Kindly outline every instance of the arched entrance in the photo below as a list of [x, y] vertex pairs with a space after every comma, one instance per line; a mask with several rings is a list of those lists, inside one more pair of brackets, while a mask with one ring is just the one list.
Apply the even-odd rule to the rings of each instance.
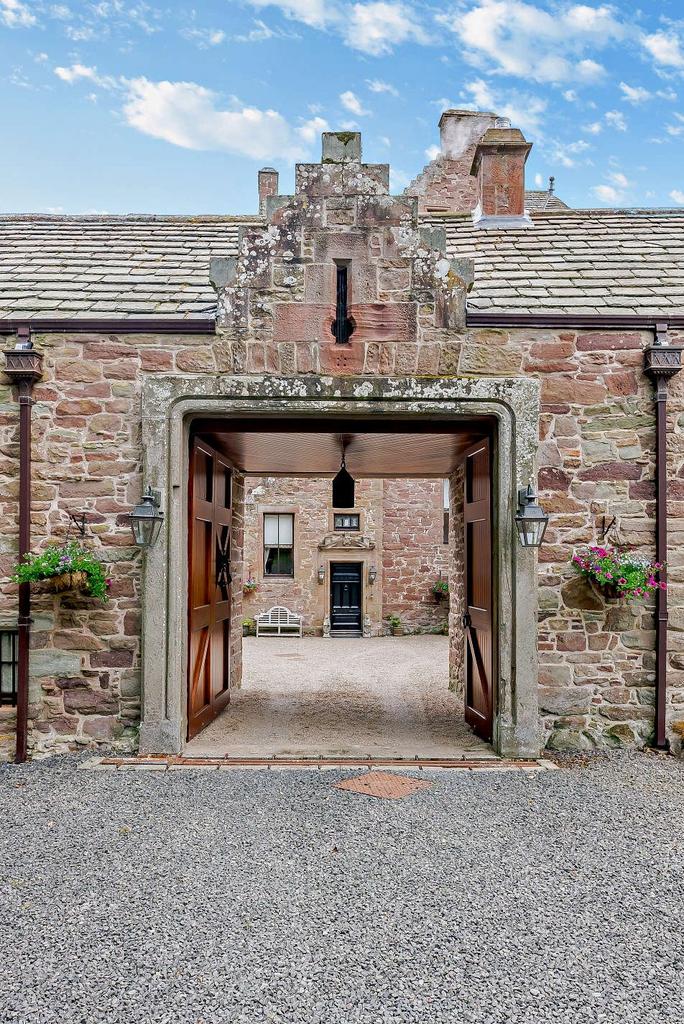
[[[295, 427], [305, 421], [334, 435], [335, 420], [363, 422], [381, 436], [399, 423], [419, 435], [434, 434], [436, 424], [446, 437], [460, 437], [460, 454], [470, 460], [470, 483], [466, 480], [467, 551], [473, 567], [482, 567], [491, 551], [492, 566], [488, 595], [485, 576], [474, 574], [468, 604], [466, 666], [470, 681], [468, 704], [471, 724], [490, 735], [495, 749], [508, 756], [528, 756], [538, 751], [536, 703], [535, 580], [534, 554], [514, 545], [513, 520], [517, 487], [534, 473], [538, 399], [536, 382], [528, 380], [441, 381], [302, 378], [293, 380], [235, 377], [184, 381], [172, 377], [150, 381], [143, 400], [147, 480], [161, 492], [168, 512], [164, 536], [148, 554], [145, 570], [143, 713], [141, 749], [148, 752], [180, 752], [186, 741], [188, 722], [186, 684], [193, 656], [183, 624], [188, 622], [187, 582], [188, 578], [187, 540], [189, 533], [187, 489], [191, 432], [206, 438], [210, 424], [230, 422], [231, 434], [243, 438], [268, 432], [235, 430], [241, 424], [263, 427], [266, 418]], [[222, 641], [230, 647], [231, 671], [239, 674], [241, 623]], [[235, 471], [233, 495], [240, 495], [242, 469]], [[234, 557], [239, 560], [240, 524], [235, 529]], [[481, 444], [490, 429], [483, 424], [493, 425], [493, 447]], [[148, 654], [150, 630], [154, 630], [156, 655]], [[491, 522], [483, 521], [484, 502], [491, 508]], [[481, 493], [486, 479], [492, 498]], [[405, 466], [408, 455], [398, 447]]]

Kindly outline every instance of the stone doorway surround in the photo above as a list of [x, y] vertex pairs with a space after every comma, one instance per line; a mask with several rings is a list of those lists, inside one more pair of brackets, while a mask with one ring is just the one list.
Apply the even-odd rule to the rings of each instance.
[[531, 757], [539, 753], [536, 622], [537, 618], [536, 552], [518, 544], [513, 521], [517, 505], [517, 490], [535, 477], [539, 414], [539, 382], [532, 378], [441, 378], [295, 377], [207, 375], [178, 377], [161, 375], [146, 379], [142, 395], [143, 484], [159, 490], [166, 521], [156, 543], [145, 555], [143, 576], [141, 753], [179, 753], [184, 749], [186, 732], [187, 631], [187, 490], [190, 424], [193, 418], [267, 414], [285, 419], [289, 416], [345, 416], [467, 419], [486, 415], [496, 421], [493, 485], [493, 535], [495, 594], [495, 632], [498, 648], [498, 676], [494, 688], [495, 706], [493, 748], [505, 757]]

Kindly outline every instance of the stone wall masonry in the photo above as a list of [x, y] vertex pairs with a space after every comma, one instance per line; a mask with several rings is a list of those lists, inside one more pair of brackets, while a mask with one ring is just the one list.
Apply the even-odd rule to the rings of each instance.
[[[323, 629], [328, 583], [327, 567], [336, 557], [334, 552], [320, 552], [318, 546], [324, 536], [331, 533], [333, 512], [330, 502], [330, 481], [326, 479], [295, 478], [248, 478], [245, 543], [245, 573], [257, 582], [257, 590], [244, 596], [244, 615], [251, 618], [277, 604], [283, 604], [303, 616], [304, 632], [320, 634]], [[448, 549], [442, 542], [442, 481], [429, 480], [360, 480], [356, 482], [356, 509], [361, 515], [361, 534], [372, 541], [374, 548], [371, 552], [359, 552], [358, 559], [376, 567], [377, 580], [373, 587], [377, 599], [369, 606], [372, 634], [380, 634], [387, 631], [386, 619], [389, 614], [398, 614], [408, 630], [437, 628], [446, 621], [447, 604], [437, 605], [430, 593], [430, 586], [440, 573], [447, 579]], [[268, 578], [263, 573], [262, 518], [266, 511], [295, 512], [295, 570], [293, 578]], [[326, 572], [325, 584], [318, 583], [318, 568], [322, 565]]]
[[447, 580], [449, 576], [449, 546], [443, 543], [443, 484], [442, 480], [388, 479], [383, 482], [383, 602], [387, 614], [397, 614], [409, 631], [418, 628], [435, 629], [447, 624], [448, 602], [437, 602], [431, 594], [431, 586], [440, 575]]
[[[577, 579], [568, 565], [575, 546], [598, 541], [603, 517], [617, 517], [621, 537], [648, 555], [653, 555], [654, 427], [651, 384], [642, 373], [642, 351], [651, 339], [646, 333], [476, 329], [459, 334], [457, 372], [463, 375], [541, 376], [544, 405], [540, 424], [539, 477], [541, 499], [552, 519], [539, 559], [540, 604], [539, 625], [541, 723], [546, 741], [555, 749], [647, 742], [653, 728], [654, 642], [653, 607], [607, 600]], [[35, 343], [45, 354], [45, 378], [35, 391], [32, 531], [34, 546], [65, 537], [68, 510], [88, 512], [87, 540], [107, 561], [112, 582], [111, 599], [106, 606], [79, 595], [36, 596], [31, 665], [31, 746], [33, 755], [101, 741], [134, 747], [139, 711], [139, 669], [140, 559], [122, 519], [141, 492], [140, 387], [144, 377], [161, 369], [182, 375], [224, 365], [226, 342], [220, 332], [215, 338], [191, 337], [43, 335]], [[684, 710], [684, 379], [672, 381], [668, 444], [670, 491], [670, 630], [668, 716], [670, 735], [676, 741]], [[0, 511], [7, 526], [0, 541], [0, 614], [8, 625], [16, 621], [16, 589], [6, 581], [16, 557], [18, 408], [9, 388], [4, 385], [0, 401]]]

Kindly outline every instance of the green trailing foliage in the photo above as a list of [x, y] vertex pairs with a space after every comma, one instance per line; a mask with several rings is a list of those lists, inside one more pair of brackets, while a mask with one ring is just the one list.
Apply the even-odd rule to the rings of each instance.
[[38, 554], [29, 553], [24, 556], [24, 560], [16, 567], [12, 577], [14, 583], [27, 583], [46, 580], [66, 574], [83, 573], [87, 576], [86, 588], [90, 596], [107, 602], [110, 581], [106, 576], [104, 565], [97, 557], [74, 541], [63, 545], [50, 544]]
[[622, 598], [643, 598], [660, 589], [665, 589], [666, 583], [656, 578], [664, 568], [664, 563], [654, 562], [631, 551], [621, 551], [616, 548], [606, 548], [598, 546], [590, 546], [584, 551], [575, 553], [572, 558], [572, 564], [576, 571], [608, 592]]

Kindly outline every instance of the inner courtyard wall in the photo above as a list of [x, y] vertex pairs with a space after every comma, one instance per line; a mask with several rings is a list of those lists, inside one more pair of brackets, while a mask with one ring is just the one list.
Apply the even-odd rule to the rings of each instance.
[[[655, 632], [652, 605], [607, 598], [576, 578], [569, 564], [575, 546], [600, 541], [602, 524], [615, 516], [621, 539], [650, 557], [654, 552], [654, 424], [652, 386], [642, 371], [643, 350], [652, 340], [648, 332], [623, 332], [468, 329], [449, 336], [436, 363], [448, 363], [459, 376], [541, 377], [543, 407], [539, 430], [539, 479], [541, 502], [552, 517], [539, 558], [540, 721], [545, 743], [557, 749], [646, 742], [653, 730]], [[33, 413], [32, 536], [34, 549], [67, 536], [69, 511], [87, 512], [86, 543], [104, 558], [112, 583], [107, 605], [77, 594], [34, 596], [31, 662], [30, 743], [33, 755], [103, 742], [135, 747], [140, 713], [140, 552], [133, 546], [125, 517], [142, 490], [140, 395], [142, 379], [163, 371], [187, 378], [209, 372], [234, 373], [231, 338], [219, 331], [215, 337], [131, 335], [38, 334], [34, 344], [45, 353], [44, 378], [36, 388]], [[684, 380], [672, 381], [668, 433], [670, 544], [670, 600], [668, 730], [675, 743], [684, 716]], [[16, 560], [18, 496], [18, 408], [15, 391], [3, 383], [0, 392], [0, 510], [5, 526], [0, 543], [0, 622], [4, 628], [16, 626], [16, 587], [8, 579]], [[1, 708], [3, 755], [12, 756], [14, 709]], [[391, 377], [399, 342], [381, 342], [391, 353], [376, 365], [375, 375]], [[271, 353], [274, 370], [288, 376], [277, 344]]]
[[[329, 564], [336, 559], [336, 549], [320, 550], [321, 541], [336, 534], [340, 545], [368, 541], [371, 549], [357, 548], [358, 560], [363, 563], [364, 608], [370, 620], [370, 634], [379, 636], [388, 631], [387, 616], [398, 615], [407, 631], [438, 629], [446, 623], [448, 602], [437, 602], [430, 588], [440, 575], [447, 580], [448, 546], [443, 543], [443, 486], [441, 480], [357, 479], [355, 512], [361, 517], [359, 531], [335, 530], [330, 479], [248, 477], [246, 495], [245, 572], [256, 584], [256, 589], [244, 594], [244, 615], [249, 619], [279, 603], [302, 615], [304, 631], [322, 635], [330, 585]], [[294, 513], [294, 576], [275, 577], [264, 574], [263, 515], [272, 512]], [[376, 581], [370, 584], [368, 570], [374, 568]], [[324, 572], [324, 582], [319, 582], [319, 568]]]

